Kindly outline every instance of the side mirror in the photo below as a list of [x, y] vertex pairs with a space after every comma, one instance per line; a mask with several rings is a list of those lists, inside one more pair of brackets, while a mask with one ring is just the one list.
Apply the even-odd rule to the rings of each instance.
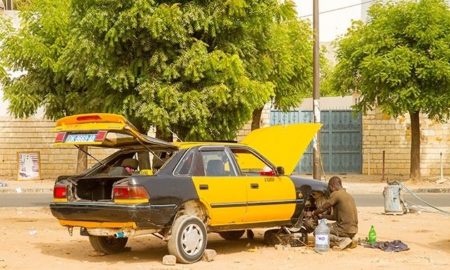
[[285, 175], [285, 172], [284, 167], [280, 166], [279, 166], [275, 169], [277, 170], [277, 174], [280, 175]]

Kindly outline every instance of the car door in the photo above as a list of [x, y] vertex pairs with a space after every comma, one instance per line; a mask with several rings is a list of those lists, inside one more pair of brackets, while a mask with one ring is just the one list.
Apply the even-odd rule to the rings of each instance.
[[192, 152], [192, 178], [200, 200], [207, 206], [210, 219], [210, 225], [215, 226], [239, 224], [243, 222], [244, 217], [246, 210], [247, 196], [246, 181], [237, 176], [237, 170], [231, 160], [230, 154], [226, 151], [224, 147], [213, 147], [203, 146]]
[[230, 149], [233, 154], [236, 163], [241, 175], [244, 180], [247, 190], [247, 209], [244, 220], [245, 223], [257, 223], [283, 221], [290, 220], [295, 210], [296, 204], [296, 196], [295, 187], [291, 179], [286, 176], [278, 176], [275, 171], [274, 167], [257, 153], [249, 148], [243, 147], [231, 147]]

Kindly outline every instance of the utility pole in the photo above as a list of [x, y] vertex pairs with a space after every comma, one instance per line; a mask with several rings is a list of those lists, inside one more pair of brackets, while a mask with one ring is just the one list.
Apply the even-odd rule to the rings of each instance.
[[[313, 117], [314, 123], [320, 123], [320, 109], [319, 105], [320, 93], [320, 76], [319, 55], [320, 51], [319, 36], [319, 5], [318, 0], [313, 0], [313, 34], [314, 38], [313, 47]], [[320, 162], [320, 130], [314, 138], [313, 151], [313, 179], [321, 179]]]

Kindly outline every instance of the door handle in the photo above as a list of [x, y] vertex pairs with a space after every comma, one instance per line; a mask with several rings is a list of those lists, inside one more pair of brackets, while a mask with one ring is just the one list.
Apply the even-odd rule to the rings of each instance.
[[257, 183], [251, 183], [250, 185], [252, 189], [258, 189], [259, 188], [259, 184]]
[[210, 187], [206, 184], [200, 184], [199, 186], [200, 190], [208, 190], [209, 188]]

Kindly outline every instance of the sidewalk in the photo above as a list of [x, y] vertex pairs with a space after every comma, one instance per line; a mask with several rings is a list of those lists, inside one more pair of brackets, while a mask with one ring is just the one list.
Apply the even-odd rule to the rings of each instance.
[[[0, 179], [0, 194], [5, 193], [53, 193], [54, 180], [19, 180], [21, 181], [13, 180], [4, 180]], [[4, 186], [6, 183], [6, 187]]]
[[[339, 175], [343, 182], [344, 187], [351, 193], [356, 194], [367, 194], [382, 193], [384, 188], [387, 184], [386, 181], [381, 181], [381, 176], [377, 175], [361, 175], [357, 174], [355, 175]], [[23, 180], [19, 181], [13, 180], [4, 180], [0, 179], [0, 194], [5, 193], [53, 193], [54, 180]], [[403, 182], [401, 183], [411, 190], [418, 193], [450, 193], [450, 179], [441, 184], [436, 183], [436, 179], [427, 181], [427, 180], [420, 182], [415, 182], [407, 181], [404, 179], [389, 177], [388, 180], [399, 180]], [[6, 183], [6, 187], [1, 185]], [[308, 178], [312, 176], [304, 176]]]

